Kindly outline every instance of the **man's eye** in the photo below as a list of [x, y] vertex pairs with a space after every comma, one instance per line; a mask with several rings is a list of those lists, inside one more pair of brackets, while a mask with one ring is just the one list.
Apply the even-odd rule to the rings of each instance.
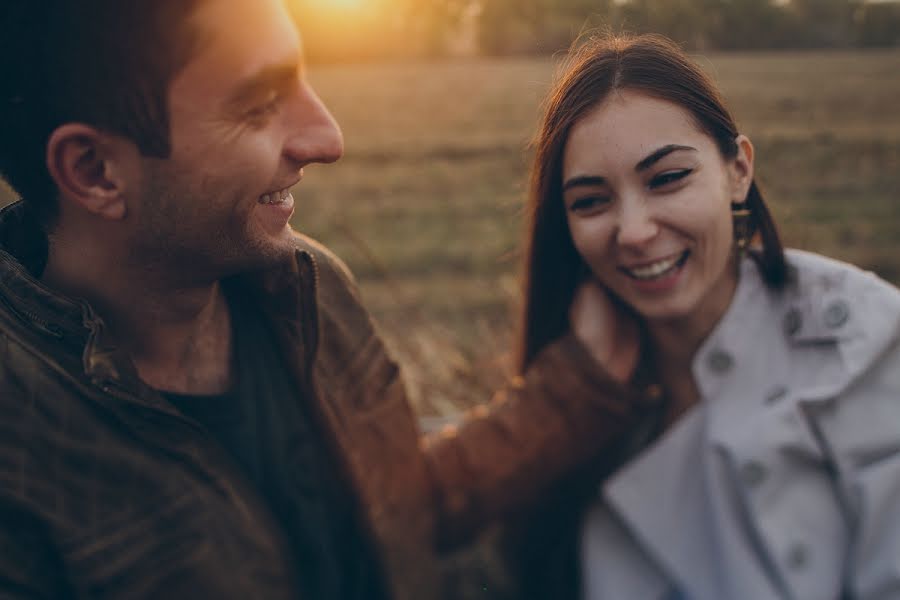
[[649, 184], [650, 189], [655, 189], [663, 187], [683, 179], [692, 173], [694, 169], [682, 169], [680, 170], [668, 171], [654, 177]]
[[248, 119], [255, 120], [264, 119], [276, 113], [280, 107], [281, 97], [276, 94], [265, 102], [254, 107], [245, 113]]
[[587, 196], [579, 198], [572, 202], [569, 208], [570, 211], [577, 214], [587, 214], [603, 210], [610, 202], [610, 198], [607, 196], [602, 196], [596, 195], [594, 196]]

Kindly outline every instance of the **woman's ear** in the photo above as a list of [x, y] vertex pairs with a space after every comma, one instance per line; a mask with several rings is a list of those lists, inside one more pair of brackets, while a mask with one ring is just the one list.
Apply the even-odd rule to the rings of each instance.
[[47, 145], [47, 167], [59, 190], [61, 202], [68, 202], [91, 214], [110, 220], [121, 220], [127, 215], [127, 205], [125, 199], [127, 180], [125, 176], [127, 161], [132, 160], [122, 141], [93, 127], [77, 123], [67, 123], [53, 131]]
[[746, 135], [741, 134], [736, 137], [735, 142], [738, 148], [737, 154], [730, 164], [730, 174], [732, 193], [731, 201], [737, 203], [743, 203], [746, 199], [748, 193], [754, 176], [754, 149], [752, 143]]

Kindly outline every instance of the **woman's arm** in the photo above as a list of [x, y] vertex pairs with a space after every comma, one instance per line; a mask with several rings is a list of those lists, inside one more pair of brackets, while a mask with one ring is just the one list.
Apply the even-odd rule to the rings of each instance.
[[522, 377], [516, 378], [487, 405], [476, 407], [461, 424], [426, 439], [426, 458], [437, 487], [439, 509], [438, 538], [442, 548], [465, 542], [487, 522], [537, 499], [542, 491], [575, 469], [602, 457], [635, 426], [658, 400], [622, 383], [630, 378], [637, 362], [639, 340], [637, 327], [630, 315], [622, 314], [599, 285], [589, 281], [578, 290], [570, 312], [571, 332], [544, 348]]

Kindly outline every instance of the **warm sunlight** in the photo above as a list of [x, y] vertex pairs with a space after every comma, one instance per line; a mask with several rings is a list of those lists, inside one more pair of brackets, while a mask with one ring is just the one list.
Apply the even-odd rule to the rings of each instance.
[[322, 8], [337, 9], [357, 9], [363, 7], [367, 0], [318, 0], [309, 3], [312, 5], [319, 4]]

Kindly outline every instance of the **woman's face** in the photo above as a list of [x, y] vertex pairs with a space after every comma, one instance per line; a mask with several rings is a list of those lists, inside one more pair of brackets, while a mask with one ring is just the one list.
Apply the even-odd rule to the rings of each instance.
[[666, 321], [704, 315], [718, 319], [728, 306], [737, 281], [732, 259], [733, 242], [730, 203], [744, 201], [752, 179], [752, 146], [744, 136], [737, 138], [740, 150], [736, 159], [724, 160], [712, 138], [698, 128], [689, 113], [678, 105], [628, 90], [615, 93], [574, 125], [567, 140], [563, 161], [563, 195], [571, 236], [578, 251], [600, 282], [649, 321]]

